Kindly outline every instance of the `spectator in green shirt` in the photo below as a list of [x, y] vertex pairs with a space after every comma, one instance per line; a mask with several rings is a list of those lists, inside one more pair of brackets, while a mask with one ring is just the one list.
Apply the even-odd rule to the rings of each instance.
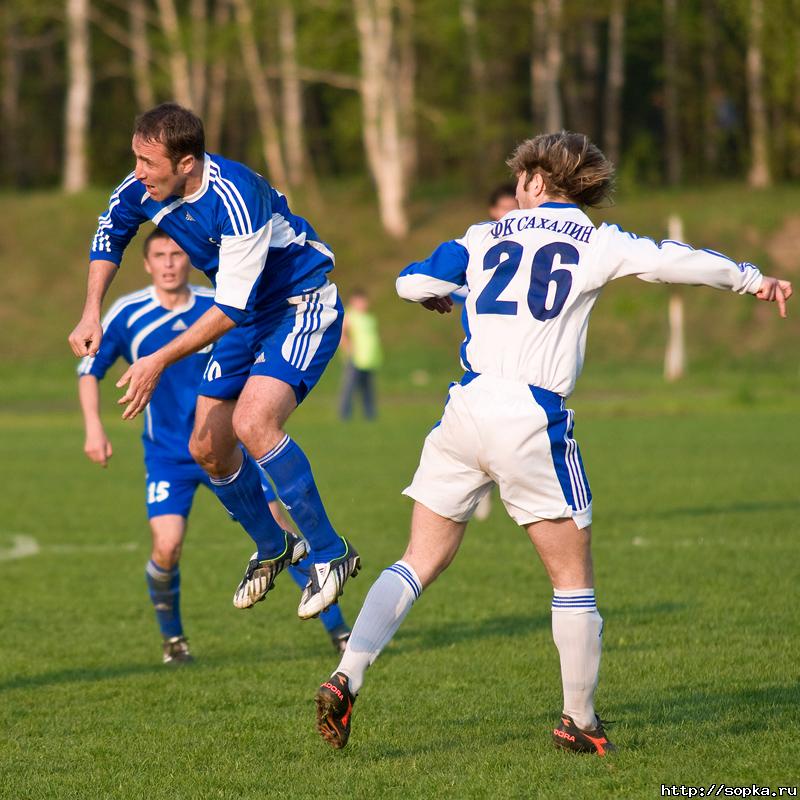
[[342, 419], [349, 420], [352, 414], [353, 398], [357, 391], [361, 394], [365, 417], [371, 420], [376, 417], [375, 373], [382, 363], [383, 356], [379, 335], [377, 318], [369, 311], [370, 303], [367, 293], [362, 289], [355, 289], [345, 310], [343, 333], [340, 347], [347, 360], [340, 404], [340, 415]]

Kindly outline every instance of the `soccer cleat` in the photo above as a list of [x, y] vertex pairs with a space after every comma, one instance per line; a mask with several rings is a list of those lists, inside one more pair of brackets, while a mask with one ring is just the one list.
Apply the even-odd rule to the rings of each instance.
[[285, 547], [282, 553], [273, 559], [258, 560], [258, 554], [254, 553], [249, 562], [245, 574], [236, 591], [233, 598], [233, 605], [238, 608], [249, 608], [263, 600], [274, 584], [274, 580], [280, 572], [290, 564], [294, 564], [307, 555], [307, 546], [305, 540], [284, 530], [285, 538]]
[[189, 650], [187, 638], [183, 635], [172, 637], [165, 637], [163, 641], [163, 653], [162, 660], [164, 664], [173, 665], [178, 665], [192, 663], [194, 659]]
[[337, 672], [319, 687], [316, 697], [317, 729], [323, 739], [336, 749], [341, 749], [346, 745], [350, 734], [351, 712], [356, 698], [350, 693], [348, 678], [344, 673]]
[[309, 581], [302, 593], [297, 615], [302, 619], [308, 619], [317, 616], [336, 601], [343, 592], [344, 583], [351, 576], [355, 577], [360, 569], [360, 556], [353, 546], [344, 538], [345, 551], [343, 555], [329, 562], [315, 563], [311, 566]]
[[342, 625], [328, 632], [332, 644], [335, 650], [340, 653], [344, 653], [352, 630], [346, 625]]
[[616, 750], [615, 745], [608, 740], [604, 730], [604, 724], [609, 724], [596, 716], [596, 728], [589, 730], [580, 730], [570, 716], [562, 713], [560, 723], [552, 732], [554, 743], [557, 747], [579, 753], [596, 753], [601, 757]]

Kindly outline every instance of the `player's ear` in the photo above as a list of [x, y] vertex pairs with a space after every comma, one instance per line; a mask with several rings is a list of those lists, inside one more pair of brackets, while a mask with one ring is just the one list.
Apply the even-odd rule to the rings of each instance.
[[177, 171], [181, 174], [187, 175], [191, 172], [194, 167], [196, 159], [194, 155], [186, 155], [179, 160], [178, 165], [178, 169]]

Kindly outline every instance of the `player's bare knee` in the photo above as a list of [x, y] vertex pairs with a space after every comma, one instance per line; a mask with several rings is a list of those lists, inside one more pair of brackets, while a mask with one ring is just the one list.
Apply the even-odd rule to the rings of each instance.
[[240, 411], [238, 407], [233, 417], [233, 429], [237, 438], [253, 456], [257, 458], [263, 455], [285, 435], [277, 420], [272, 415], [260, 416], [250, 413], [248, 408]]

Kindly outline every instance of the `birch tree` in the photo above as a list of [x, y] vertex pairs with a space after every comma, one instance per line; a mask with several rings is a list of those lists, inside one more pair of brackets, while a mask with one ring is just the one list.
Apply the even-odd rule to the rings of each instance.
[[562, 26], [562, 0], [533, 0], [532, 5], [533, 37], [533, 49], [531, 55], [531, 80], [534, 126], [547, 132], [553, 132], [563, 129], [563, 115], [560, 91], [561, 70], [563, 58], [561, 30]]
[[241, 46], [242, 56], [256, 111], [264, 158], [270, 180], [283, 191], [287, 190], [289, 184], [287, 170], [281, 148], [279, 130], [275, 115], [275, 106], [265, 70], [262, 64], [255, 36], [253, 15], [249, 0], [233, 0], [239, 41]]
[[363, 135], [368, 164], [377, 190], [382, 225], [389, 234], [397, 238], [405, 236], [408, 231], [408, 219], [406, 207], [408, 187], [401, 140], [397, 86], [398, 63], [394, 45], [393, 3], [389, 0], [353, 0], [360, 50], [360, 83]]
[[762, 188], [771, 185], [771, 179], [768, 160], [768, 129], [766, 107], [764, 95], [763, 60], [763, 0], [750, 0], [749, 9], [749, 28], [747, 58], [747, 74], [748, 106], [750, 129], [751, 166], [748, 176], [748, 184], [755, 188]]
[[139, 110], [144, 110], [152, 107], [155, 103], [151, 72], [151, 55], [147, 25], [147, 12], [144, 0], [129, 0], [129, 15], [131, 54], [132, 60], [131, 64], [135, 98]]
[[17, 26], [14, 10], [9, 2], [2, 17], [3, 30], [2, 35], [2, 94], [0, 98], [0, 107], [4, 124], [0, 128], [0, 141], [5, 162], [2, 171], [13, 183], [17, 183], [20, 151], [19, 142], [20, 118], [20, 89], [21, 69], [19, 49], [16, 44]]
[[194, 104], [192, 96], [189, 62], [182, 41], [182, 35], [174, 0], [157, 0], [160, 24], [167, 41], [169, 52], [169, 72], [171, 76], [174, 98], [177, 103], [188, 108], [193, 108]]
[[68, 83], [65, 113], [65, 135], [63, 173], [63, 188], [66, 193], [75, 193], [87, 187], [89, 178], [87, 152], [92, 80], [90, 62], [89, 21], [89, 0], [66, 0]]
[[191, 0], [190, 7], [191, 56], [190, 63], [190, 79], [191, 93], [197, 113], [202, 116], [205, 110], [206, 94], [207, 30], [207, 0]]
[[667, 181], [673, 185], [680, 183], [682, 171], [682, 158], [681, 153], [678, 96], [678, 63], [677, 0], [664, 0], [663, 12], [664, 18], [663, 52], [664, 70], [663, 108], [665, 125], [665, 145], [667, 164]]
[[[218, 150], [221, 142], [225, 104], [225, 90], [228, 74], [228, 56], [227, 49], [218, 47], [211, 59], [209, 70], [208, 102], [205, 123], [207, 146], [212, 151]], [[229, 0], [216, 0], [214, 9], [213, 24], [217, 38], [228, 25], [230, 20], [230, 5]]]
[[624, 0], [612, 0], [609, 22], [608, 37], [607, 72], [604, 107], [603, 141], [605, 153], [612, 162], [618, 163], [621, 155], [621, 105], [624, 82], [624, 41], [625, 15]]

